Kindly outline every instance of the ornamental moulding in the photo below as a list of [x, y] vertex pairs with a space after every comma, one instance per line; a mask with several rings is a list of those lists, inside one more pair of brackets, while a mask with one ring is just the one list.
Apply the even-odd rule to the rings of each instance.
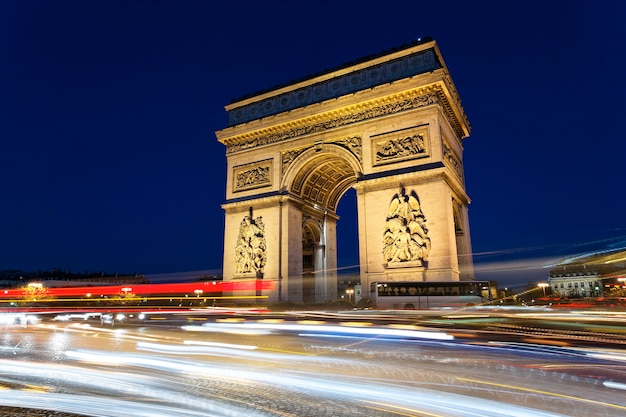
[[451, 176], [446, 173], [446, 169], [442, 167], [424, 171], [420, 171], [417, 177], [414, 172], [386, 177], [362, 180], [352, 186], [357, 192], [366, 193], [388, 189], [391, 185], [396, 185], [400, 182], [407, 186], [417, 186], [431, 182], [444, 181], [449, 184], [451, 182], [447, 179]]
[[459, 137], [463, 137], [463, 131], [440, 85], [434, 85], [428, 89], [432, 92], [408, 98], [406, 93], [390, 98], [387, 102], [367, 108], [363, 110], [332, 112], [341, 115], [320, 121], [320, 115], [302, 120], [300, 126], [270, 131], [260, 131], [258, 135], [247, 135], [236, 138], [227, 139], [223, 142], [227, 147], [226, 153], [229, 154], [253, 148], [272, 144], [310, 134], [319, 133], [332, 129], [367, 120], [437, 104], [441, 105], [451, 120]]
[[[362, 163], [362, 144], [360, 136], [351, 136], [334, 140], [330, 140], [322, 142], [324, 144], [335, 144], [349, 151]], [[314, 146], [302, 147], [293, 149], [289, 149], [282, 152], [282, 173], [284, 174], [296, 158], [305, 151], [320, 144], [315, 144]]]

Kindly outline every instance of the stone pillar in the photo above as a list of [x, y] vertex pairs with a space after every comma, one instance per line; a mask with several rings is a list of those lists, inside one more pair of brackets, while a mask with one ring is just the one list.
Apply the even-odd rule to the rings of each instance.
[[281, 275], [282, 279], [281, 292], [281, 300], [296, 303], [303, 303], [303, 274], [302, 251], [302, 223], [303, 219], [301, 207], [288, 200], [282, 203], [281, 210], [282, 225], [281, 236], [282, 240], [281, 261]]
[[318, 303], [332, 302], [337, 300], [337, 258], [336, 235], [336, 217], [326, 214], [323, 219], [322, 238], [320, 244], [316, 249], [315, 262], [315, 302]]

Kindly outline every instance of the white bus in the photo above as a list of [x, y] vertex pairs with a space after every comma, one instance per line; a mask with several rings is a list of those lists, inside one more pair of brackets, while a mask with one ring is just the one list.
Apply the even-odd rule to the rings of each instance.
[[374, 303], [376, 309], [396, 309], [409, 310], [416, 309], [421, 310], [426, 309], [452, 307], [459, 308], [475, 306], [486, 304], [497, 298], [497, 286], [491, 281], [445, 281], [431, 282], [425, 281], [409, 282], [388, 281], [390, 282], [372, 282], [370, 289], [370, 298]]

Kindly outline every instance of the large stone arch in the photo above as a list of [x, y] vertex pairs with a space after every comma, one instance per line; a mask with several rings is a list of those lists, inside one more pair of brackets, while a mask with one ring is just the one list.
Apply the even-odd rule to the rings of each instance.
[[[336, 224], [339, 219], [337, 212], [338, 203], [344, 193], [354, 185], [362, 172], [362, 167], [354, 154], [340, 145], [333, 143], [318, 143], [307, 149], [293, 152], [290, 150], [284, 153], [283, 165], [284, 169], [281, 187], [288, 194], [303, 202], [302, 211], [302, 228], [303, 232], [302, 247], [302, 301], [309, 304], [333, 301], [337, 298], [337, 251]], [[293, 153], [298, 154], [293, 158]]]
[[299, 198], [312, 204], [335, 213], [341, 196], [356, 183], [357, 179], [362, 176], [362, 168], [354, 154], [339, 145], [332, 144], [317, 144], [296, 156], [292, 163], [288, 164], [284, 173], [281, 187]]
[[224, 280], [263, 279], [276, 284], [263, 293], [264, 300], [318, 303], [337, 299], [337, 204], [350, 187], [356, 189], [359, 235], [360, 274], [365, 296], [372, 281], [460, 280], [473, 277], [467, 208], [470, 201], [466, 193], [462, 157], [462, 140], [469, 135], [469, 126], [457, 93], [435, 41], [421, 42], [316, 76], [238, 100], [227, 106], [230, 126], [216, 133], [219, 141], [225, 145], [228, 164], [225, 211]]

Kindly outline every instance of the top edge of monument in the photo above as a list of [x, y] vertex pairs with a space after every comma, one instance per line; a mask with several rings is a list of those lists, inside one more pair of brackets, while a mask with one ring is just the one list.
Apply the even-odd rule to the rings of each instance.
[[307, 105], [325, 101], [358, 91], [443, 68], [445, 65], [435, 41], [429, 36], [405, 45], [361, 58], [341, 65], [333, 69], [327, 69], [317, 73], [248, 95], [233, 101], [225, 107], [229, 114], [229, 126], [233, 126]]

